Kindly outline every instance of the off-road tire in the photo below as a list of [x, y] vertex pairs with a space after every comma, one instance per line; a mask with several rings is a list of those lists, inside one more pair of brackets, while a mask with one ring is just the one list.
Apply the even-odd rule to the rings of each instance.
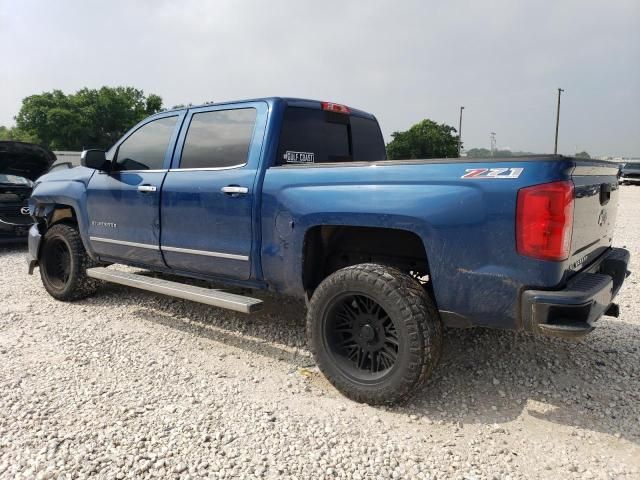
[[[404, 402], [428, 379], [439, 360], [442, 348], [442, 324], [433, 300], [417, 280], [393, 267], [369, 263], [355, 265], [341, 269], [326, 278], [315, 291], [309, 304], [306, 327], [308, 343], [319, 369], [334, 386], [347, 397], [356, 401], [371, 404], [390, 404]], [[350, 294], [362, 295], [376, 301], [396, 326], [398, 343], [396, 362], [382, 379], [362, 382], [346, 373], [327, 337], [328, 318], [336, 301]]]
[[[62, 223], [54, 225], [48, 229], [43, 238], [43, 243], [40, 249], [39, 268], [43, 285], [49, 294], [58, 300], [69, 301], [85, 298], [95, 293], [101, 281], [87, 277], [86, 270], [97, 265], [87, 254], [78, 231], [74, 226]], [[61, 275], [59, 273], [60, 266], [55, 263], [67, 265], [68, 271]]]

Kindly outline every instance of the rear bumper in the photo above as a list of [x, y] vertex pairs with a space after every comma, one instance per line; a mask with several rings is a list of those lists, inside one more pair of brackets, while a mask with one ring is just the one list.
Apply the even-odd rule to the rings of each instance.
[[620, 248], [612, 248], [604, 254], [592, 265], [569, 280], [565, 288], [558, 290], [525, 290], [522, 295], [522, 313], [523, 325], [526, 330], [540, 334], [570, 338], [579, 338], [594, 330], [594, 323], [604, 314], [617, 316], [617, 305], [612, 303], [629, 272], [627, 268], [631, 256], [627, 250]]

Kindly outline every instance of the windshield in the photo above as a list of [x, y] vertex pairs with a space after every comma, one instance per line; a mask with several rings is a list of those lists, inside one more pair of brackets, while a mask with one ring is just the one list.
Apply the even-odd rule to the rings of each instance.
[[640, 169], [640, 163], [636, 162], [632, 162], [634, 163], [626, 163], [623, 168], [627, 168]]
[[0, 184], [9, 185], [21, 186], [28, 187], [33, 187], [33, 182], [26, 178], [20, 176], [4, 174], [0, 174]]

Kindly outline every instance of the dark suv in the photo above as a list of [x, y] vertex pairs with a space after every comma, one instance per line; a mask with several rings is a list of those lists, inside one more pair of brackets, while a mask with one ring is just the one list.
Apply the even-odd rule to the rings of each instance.
[[29, 214], [28, 201], [32, 191], [34, 181], [47, 171], [56, 158], [52, 152], [40, 146], [28, 143], [9, 141], [0, 141], [0, 243], [10, 243], [20, 241], [26, 241], [29, 228], [33, 224], [33, 220]]
[[626, 184], [640, 184], [640, 162], [629, 162], [624, 164], [621, 170], [621, 175], [620, 179], [621, 183]]

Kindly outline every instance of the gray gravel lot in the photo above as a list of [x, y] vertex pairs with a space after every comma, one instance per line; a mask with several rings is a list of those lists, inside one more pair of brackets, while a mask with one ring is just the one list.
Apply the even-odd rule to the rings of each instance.
[[263, 293], [267, 308], [258, 314], [247, 316], [115, 286], [105, 286], [97, 296], [77, 303], [60, 303], [47, 296], [37, 275], [26, 275], [25, 247], [0, 247], [0, 477], [5, 478], [368, 478], [640, 478], [640, 317], [638, 275], [640, 268], [640, 187], [622, 186], [615, 244], [631, 249], [633, 271], [618, 299], [622, 312], [619, 319], [603, 318], [595, 332], [579, 343], [490, 330], [447, 331], [442, 364], [423, 391], [407, 406], [380, 409], [352, 402], [339, 395], [314, 368], [304, 341], [304, 304]]

